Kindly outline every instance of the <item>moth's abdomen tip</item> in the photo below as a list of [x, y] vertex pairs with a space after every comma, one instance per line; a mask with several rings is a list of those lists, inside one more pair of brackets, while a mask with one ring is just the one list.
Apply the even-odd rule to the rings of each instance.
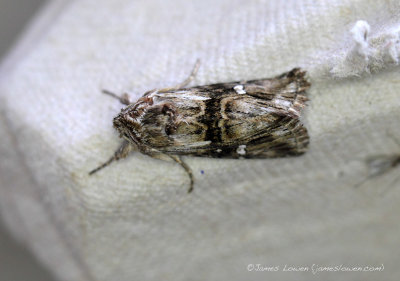
[[303, 92], [307, 90], [311, 85], [311, 83], [310, 83], [307, 71], [300, 68], [301, 67], [297, 67], [295, 68], [294, 68], [286, 74], [286, 77], [292, 80], [296, 81], [296, 82], [298, 86], [298, 92]]
[[290, 71], [286, 73], [286, 77], [298, 80], [305, 79], [307, 74], [307, 71], [299, 67], [295, 67], [297, 68], [294, 68]]

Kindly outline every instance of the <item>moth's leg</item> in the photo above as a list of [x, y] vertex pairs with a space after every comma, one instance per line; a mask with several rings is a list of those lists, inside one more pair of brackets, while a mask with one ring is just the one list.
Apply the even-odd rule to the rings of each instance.
[[195, 77], [196, 76], [200, 66], [200, 59], [197, 59], [194, 67], [191, 73], [184, 81], [179, 84], [172, 87], [164, 88], [158, 90], [159, 92], [172, 91], [181, 89], [188, 85]]
[[189, 76], [182, 82], [174, 87], [173, 88], [177, 90], [183, 88], [189, 84], [195, 77], [196, 76], [200, 66], [200, 59], [197, 59], [193, 69]]
[[188, 190], [188, 193], [191, 193], [193, 190], [194, 181], [193, 176], [192, 170], [190, 168], [179, 156], [175, 155], [169, 155], [172, 159], [183, 167], [187, 173], [190, 179], [190, 186]]
[[89, 175], [92, 175], [110, 164], [114, 161], [127, 157], [129, 153], [133, 150], [133, 147], [128, 141], [124, 140], [120, 147], [115, 152], [114, 154], [109, 160], [102, 164], [98, 167], [89, 172]]
[[102, 92], [103, 93], [113, 97], [119, 100], [122, 104], [127, 105], [128, 105], [132, 102], [130, 102], [130, 98], [128, 94], [126, 93], [125, 93], [121, 96], [119, 96], [116, 94], [110, 91], [103, 89]]
[[142, 147], [142, 152], [147, 155], [153, 158], [165, 161], [170, 161], [172, 160], [176, 162], [182, 166], [188, 175], [190, 180], [190, 186], [188, 190], [188, 193], [192, 193], [193, 189], [194, 182], [192, 170], [190, 168], [179, 156], [175, 155], [171, 155], [163, 153], [157, 150], [146, 148], [148, 147]]

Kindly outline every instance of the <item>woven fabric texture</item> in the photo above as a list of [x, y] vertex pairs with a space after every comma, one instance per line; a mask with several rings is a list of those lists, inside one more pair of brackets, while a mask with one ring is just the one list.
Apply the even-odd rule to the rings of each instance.
[[[0, 185], [0, 207], [3, 218], [14, 235], [28, 247], [62, 280], [87, 281], [178, 280], [309, 280], [316, 277], [325, 280], [398, 280], [400, 270], [398, 266], [400, 227], [398, 222], [400, 191], [399, 167], [384, 171], [378, 166], [378, 176], [372, 176], [367, 160], [371, 157], [400, 154], [400, 69], [397, 65], [400, 55], [400, 5], [398, 0], [267, 1], [255, 0], [138, 0], [85, 0], [70, 2], [61, 9], [47, 8], [39, 15], [37, 22], [47, 19], [38, 39], [29, 41], [26, 51], [2, 64], [0, 85]], [[90, 177], [88, 172], [110, 157], [121, 142], [110, 122], [122, 106], [118, 101], [100, 93], [103, 88], [119, 93], [127, 91], [134, 101], [147, 90], [174, 85], [186, 78], [198, 57], [202, 65], [192, 85], [271, 77], [298, 66], [307, 70], [312, 84], [309, 93], [310, 101], [303, 118], [310, 134], [310, 149], [304, 156], [284, 159], [232, 160], [184, 157], [194, 173], [194, 192], [187, 195], [188, 177], [179, 165], [158, 160], [136, 153]], [[313, 266], [384, 266], [384, 270], [377, 272], [324, 272], [316, 274], [283, 271], [284, 266]], [[256, 264], [266, 267], [279, 267], [277, 272], [248, 271]], [[32, 29], [20, 43], [32, 38]]]

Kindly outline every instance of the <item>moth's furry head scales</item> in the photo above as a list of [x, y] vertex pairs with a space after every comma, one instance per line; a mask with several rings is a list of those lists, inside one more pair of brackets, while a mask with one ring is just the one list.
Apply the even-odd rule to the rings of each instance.
[[114, 118], [113, 123], [114, 128], [116, 128], [122, 137], [128, 141], [135, 144], [140, 144], [141, 140], [141, 133], [142, 123], [143, 117], [148, 109], [153, 103], [153, 99], [145, 96], [140, 98], [136, 103], [132, 104], [121, 110], [121, 112]]

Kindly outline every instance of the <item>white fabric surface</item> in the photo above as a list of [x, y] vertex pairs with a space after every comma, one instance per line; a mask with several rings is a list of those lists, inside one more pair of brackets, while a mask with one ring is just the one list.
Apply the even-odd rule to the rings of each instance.
[[[267, 280], [310, 280], [317, 277], [326, 280], [398, 280], [400, 273], [398, 265], [400, 228], [398, 220], [400, 195], [399, 167], [354, 187], [369, 176], [365, 158], [375, 155], [400, 153], [400, 109], [399, 56], [400, 4], [398, 0], [378, 1], [336, 1], [177, 0], [117, 1], [85, 0], [68, 3], [55, 18], [60, 3], [53, 4], [42, 13], [26, 37], [30, 39], [45, 25], [39, 40], [22, 39], [20, 49], [3, 64], [0, 83], [1, 136], [0, 205], [2, 216], [14, 235], [23, 242], [62, 280]], [[202, 65], [193, 85], [270, 77], [299, 65], [308, 71], [312, 84], [304, 120], [309, 130], [311, 141], [309, 153], [299, 158], [254, 160], [223, 160], [186, 157], [186, 161], [194, 171], [195, 183], [193, 194], [187, 194], [188, 179], [181, 167], [136, 153], [90, 177], [86, 173], [108, 158], [121, 143], [110, 122], [121, 106], [117, 101], [99, 93], [103, 87], [116, 92], [129, 91], [134, 100], [147, 90], [177, 84], [187, 76], [197, 58], [201, 58]], [[327, 272], [316, 274], [281, 271], [285, 264], [292, 266], [382, 266], [386, 269], [380, 272]], [[248, 264], [280, 267], [279, 272], [248, 272]]]

